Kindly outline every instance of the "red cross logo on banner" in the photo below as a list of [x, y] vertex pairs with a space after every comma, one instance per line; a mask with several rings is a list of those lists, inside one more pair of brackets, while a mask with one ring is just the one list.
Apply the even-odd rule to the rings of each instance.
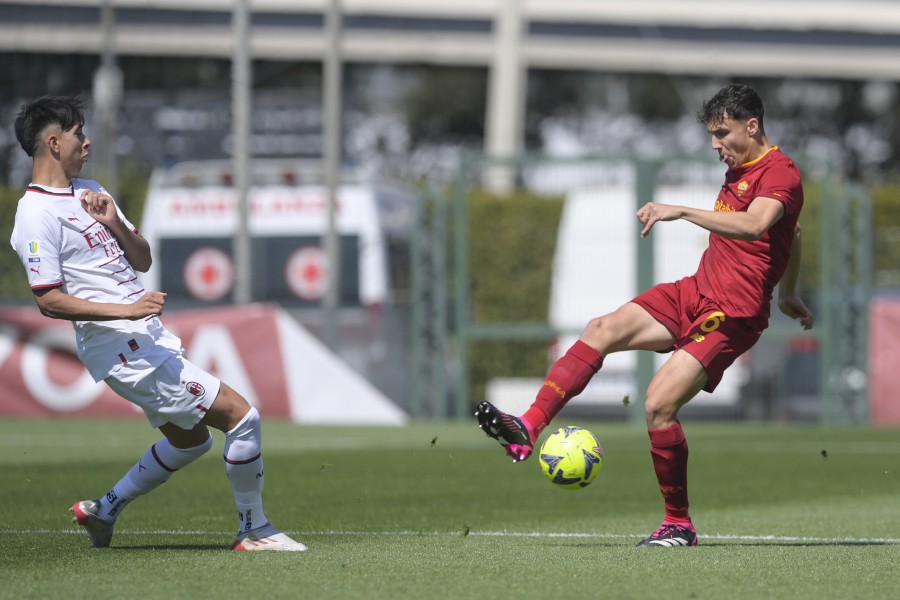
[[307, 246], [294, 251], [288, 259], [285, 269], [285, 276], [288, 286], [294, 295], [303, 300], [319, 300], [324, 297], [327, 285], [328, 273], [326, 258], [322, 249], [314, 246]]
[[231, 258], [221, 250], [209, 247], [203, 247], [191, 253], [185, 262], [183, 275], [186, 288], [192, 297], [204, 301], [217, 301], [222, 299], [231, 292], [234, 284], [234, 269]]

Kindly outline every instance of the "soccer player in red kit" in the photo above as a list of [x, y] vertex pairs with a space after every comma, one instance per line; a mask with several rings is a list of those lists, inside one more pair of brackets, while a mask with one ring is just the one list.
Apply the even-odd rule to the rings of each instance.
[[720, 90], [702, 106], [697, 119], [708, 128], [712, 147], [729, 169], [712, 211], [648, 202], [636, 212], [645, 238], [657, 223], [683, 219], [709, 231], [709, 245], [695, 274], [675, 282], [656, 285], [612, 313], [590, 320], [577, 342], [552, 367], [532, 406], [520, 418], [503, 412], [486, 401], [478, 404], [476, 414], [480, 426], [489, 436], [498, 439], [515, 462], [527, 459], [532, 452], [538, 436], [569, 400], [581, 392], [611, 352], [643, 350], [672, 353], [650, 382], [644, 404], [653, 464], [665, 505], [665, 516], [660, 528], [637, 545], [672, 547], [697, 545], [697, 535], [689, 513], [687, 477], [688, 445], [677, 417], [679, 409], [702, 390], [713, 392], [727, 367], [756, 343], [768, 323], [773, 289], [779, 284], [778, 307], [807, 330], [814, 325], [814, 317], [797, 293], [802, 251], [799, 216], [803, 203], [802, 177], [795, 163], [767, 140], [763, 125], [764, 109], [759, 95], [747, 85], [733, 84]]

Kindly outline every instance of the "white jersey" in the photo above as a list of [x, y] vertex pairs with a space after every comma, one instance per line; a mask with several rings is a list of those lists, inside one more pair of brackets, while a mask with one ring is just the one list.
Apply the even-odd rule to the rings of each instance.
[[[108, 194], [97, 181], [74, 179], [70, 188], [52, 188], [30, 185], [18, 204], [11, 243], [25, 267], [32, 291], [57, 287], [69, 295], [93, 302], [122, 304], [133, 303], [146, 292], [115, 238], [106, 226], [95, 220], [82, 208], [80, 199], [83, 189]], [[95, 380], [99, 381], [114, 373], [122, 379], [136, 379], [146, 374], [172, 356], [183, 352], [181, 341], [164, 327], [156, 316], [138, 320], [74, 321], [78, 356]], [[118, 214], [130, 229], [136, 230], [117, 206]]]

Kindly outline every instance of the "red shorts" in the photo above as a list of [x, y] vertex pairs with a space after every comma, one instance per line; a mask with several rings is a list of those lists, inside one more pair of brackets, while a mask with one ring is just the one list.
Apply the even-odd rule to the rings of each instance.
[[632, 300], [668, 329], [676, 339], [671, 350], [682, 349], [697, 359], [706, 371], [708, 380], [704, 390], [711, 393], [721, 380], [724, 371], [741, 355], [752, 347], [760, 337], [765, 327], [765, 322], [757, 318], [728, 317], [716, 303], [698, 292], [695, 278], [691, 275], [676, 282], [656, 285]]

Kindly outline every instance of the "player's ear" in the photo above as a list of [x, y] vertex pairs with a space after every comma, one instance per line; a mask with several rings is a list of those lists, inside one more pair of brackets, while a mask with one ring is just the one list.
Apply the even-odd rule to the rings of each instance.
[[748, 135], [753, 136], [757, 135], [759, 132], [759, 121], [756, 117], [752, 117], [746, 121], [746, 128]]
[[60, 149], [60, 143], [58, 134], [53, 129], [48, 131], [45, 131], [41, 139], [42, 141], [38, 148], [38, 153], [42, 153], [47, 150], [51, 153], [58, 153]]

